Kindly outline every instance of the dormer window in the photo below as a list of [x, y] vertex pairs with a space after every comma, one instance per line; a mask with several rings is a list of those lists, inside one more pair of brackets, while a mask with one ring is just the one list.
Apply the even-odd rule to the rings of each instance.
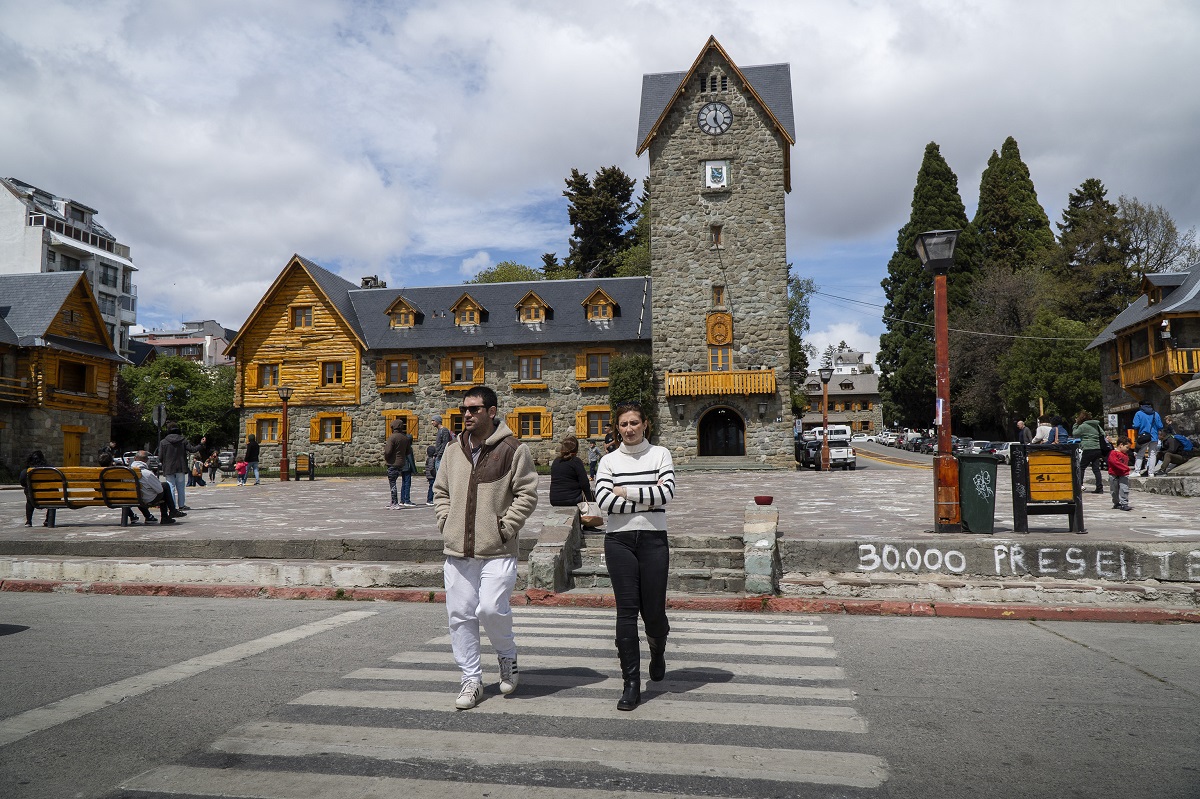
[[450, 309], [454, 313], [455, 325], [460, 326], [475, 326], [485, 322], [487, 313], [486, 309], [468, 294], [464, 294]]
[[391, 314], [391, 327], [396, 328], [411, 328], [414, 324], [412, 311], [404, 311], [396, 311]]
[[618, 312], [618, 307], [615, 301], [605, 292], [601, 289], [597, 289], [582, 302], [586, 310], [586, 320], [599, 322], [608, 321], [615, 317]]
[[87, 218], [87, 214], [84, 210], [72, 205], [67, 207], [68, 217], [74, 222], [86, 225], [88, 220]]
[[421, 321], [421, 315], [417, 308], [402, 297], [398, 297], [385, 312], [388, 316], [390, 321], [390, 327], [394, 329], [403, 329], [412, 328]]
[[539, 297], [536, 293], [531, 291], [526, 294], [516, 306], [519, 321], [524, 324], [533, 324], [542, 323], [550, 318], [550, 308], [546, 302]]

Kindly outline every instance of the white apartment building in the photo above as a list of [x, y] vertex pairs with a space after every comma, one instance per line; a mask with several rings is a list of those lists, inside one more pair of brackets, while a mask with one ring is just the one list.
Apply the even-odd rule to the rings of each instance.
[[75, 200], [59, 196], [14, 178], [0, 178], [0, 274], [82, 271], [87, 275], [114, 346], [123, 356], [130, 354], [129, 327], [136, 323], [137, 293], [132, 276], [137, 270], [130, 257], [129, 246], [119, 243], [96, 219], [98, 211]]
[[230, 342], [236, 337], [237, 331], [226, 328], [214, 320], [184, 321], [181, 329], [159, 330], [155, 329], [133, 334], [131, 338], [153, 346], [160, 355], [183, 357], [208, 366], [231, 365], [235, 360], [227, 351]]

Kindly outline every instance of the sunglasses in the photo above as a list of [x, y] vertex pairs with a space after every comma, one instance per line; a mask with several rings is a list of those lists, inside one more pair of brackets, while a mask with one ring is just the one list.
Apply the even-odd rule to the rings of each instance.
[[481, 413], [487, 407], [483, 405], [473, 405], [471, 406], [463, 405], [459, 407], [459, 411], [464, 415]]

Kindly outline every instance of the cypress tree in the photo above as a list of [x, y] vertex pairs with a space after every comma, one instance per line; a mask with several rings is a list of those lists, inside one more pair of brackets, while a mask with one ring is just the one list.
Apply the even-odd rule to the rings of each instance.
[[984, 264], [1004, 265], [1014, 271], [1042, 264], [1055, 245], [1048, 218], [1038, 199], [1027, 165], [1022, 160], [1016, 140], [1010, 136], [1004, 142], [998, 155], [994, 150], [981, 178], [979, 200], [976, 215], [972, 223], [979, 236], [980, 255]]
[[956, 176], [944, 160], [936, 143], [927, 144], [914, 191], [910, 220], [898, 232], [897, 247], [888, 264], [888, 276], [882, 283], [887, 301], [884, 320], [887, 331], [880, 338], [878, 361], [886, 422], [900, 421], [909, 426], [927, 426], [933, 418], [935, 401], [933, 314], [933, 279], [922, 268], [915, 249], [916, 234], [930, 230], [961, 229], [949, 280], [948, 300], [951, 308], [965, 304], [974, 270], [978, 262], [977, 238], [969, 227]]
[[1055, 294], [1063, 316], [1097, 326], [1106, 324], [1125, 308], [1139, 294], [1137, 276], [1129, 269], [1128, 262], [1131, 250], [1127, 231], [1119, 215], [1117, 206], [1107, 200], [1106, 189], [1100, 179], [1088, 178], [1071, 194], [1058, 227], [1060, 231], [1060, 249], [1054, 264], [1054, 272], [1059, 281]]
[[570, 177], [565, 180], [567, 188], [563, 193], [569, 200], [568, 216], [573, 229], [569, 253], [563, 263], [578, 277], [612, 277], [615, 271], [618, 257], [631, 243], [630, 225], [636, 218], [637, 212], [631, 209], [635, 181], [615, 165], [598, 169], [593, 181], [576, 169], [572, 169]]

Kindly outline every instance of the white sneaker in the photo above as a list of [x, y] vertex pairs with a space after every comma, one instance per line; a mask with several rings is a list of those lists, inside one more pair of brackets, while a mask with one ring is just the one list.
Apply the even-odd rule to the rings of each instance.
[[499, 656], [499, 664], [500, 676], [499, 689], [502, 694], [510, 694], [514, 692], [518, 685], [519, 677], [517, 660], [515, 656], [511, 658]]
[[456, 709], [462, 710], [474, 708], [482, 699], [483, 695], [483, 691], [481, 682], [477, 680], [467, 680], [462, 683], [460, 692], [455, 702]]

